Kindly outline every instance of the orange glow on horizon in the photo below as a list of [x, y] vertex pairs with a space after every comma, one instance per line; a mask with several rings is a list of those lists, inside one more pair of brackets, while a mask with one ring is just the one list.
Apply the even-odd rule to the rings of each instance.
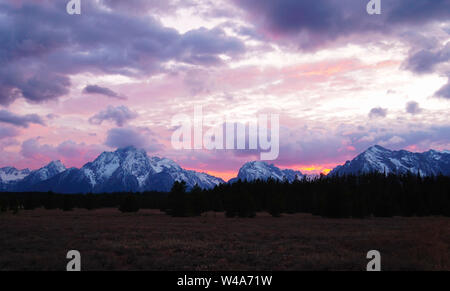
[[292, 168], [300, 171], [304, 174], [321, 174], [328, 175], [336, 165], [337, 164], [326, 164], [322, 165], [301, 165], [293, 166]]
[[237, 171], [223, 171], [225, 172], [217, 171], [212, 171], [200, 169], [189, 168], [185, 168], [185, 169], [194, 171], [198, 172], [202, 172], [215, 177], [221, 178], [226, 182], [233, 178], [237, 177]]
[[[275, 165], [282, 169], [291, 169], [300, 171], [304, 174], [321, 174], [328, 175], [337, 164], [327, 164], [323, 165], [303, 165], [287, 166], [283, 166]], [[233, 178], [237, 177], [238, 171], [213, 171], [201, 169], [189, 168], [184, 169], [210, 174], [209, 175], [221, 178], [226, 182]]]
[[322, 172], [323, 174], [327, 175], [333, 170], [331, 169], [324, 169]]

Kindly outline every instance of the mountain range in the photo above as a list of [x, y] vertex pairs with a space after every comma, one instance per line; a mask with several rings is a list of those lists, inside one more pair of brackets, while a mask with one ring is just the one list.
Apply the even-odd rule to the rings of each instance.
[[233, 183], [239, 180], [244, 181], [265, 180], [272, 179], [282, 181], [287, 181], [292, 182], [296, 179], [300, 179], [304, 177], [304, 176], [300, 171], [296, 171], [291, 169], [285, 169], [283, 170], [271, 164], [261, 161], [253, 161], [245, 164], [241, 167], [236, 178], [232, 179], [228, 182]]
[[[203, 173], [183, 169], [175, 162], [167, 158], [149, 157], [145, 151], [131, 147], [125, 147], [112, 152], [104, 152], [93, 161], [86, 164], [80, 168], [67, 168], [59, 161], [54, 161], [40, 169], [32, 171], [28, 169], [21, 170], [11, 167], [0, 168], [0, 191], [20, 192], [29, 191], [45, 192], [50, 191], [61, 193], [104, 193], [128, 191], [134, 192], [151, 191], [169, 191], [175, 181], [185, 181], [189, 190], [196, 185], [204, 189], [209, 189], [226, 182], [222, 179]], [[342, 175], [374, 172], [387, 173], [405, 173], [409, 172], [425, 176], [440, 175], [450, 175], [450, 152], [446, 151], [441, 152], [433, 150], [422, 153], [414, 153], [404, 150], [392, 151], [377, 145], [368, 149], [352, 160], [332, 170], [329, 175]], [[302, 179], [306, 176], [299, 171], [288, 169], [281, 169], [272, 164], [260, 161], [253, 161], [245, 164], [241, 167], [236, 178], [231, 179], [228, 183], [233, 183], [239, 180], [246, 181], [275, 179], [275, 180], [292, 182], [296, 179]]]
[[374, 145], [365, 151], [352, 160], [346, 162], [343, 166], [338, 166], [330, 172], [330, 175], [339, 175], [358, 174], [374, 172], [389, 174], [404, 174], [408, 173], [419, 174], [422, 176], [450, 175], [450, 151], [438, 151], [432, 150], [422, 153], [415, 153], [404, 150], [395, 151], [389, 150], [378, 145]]

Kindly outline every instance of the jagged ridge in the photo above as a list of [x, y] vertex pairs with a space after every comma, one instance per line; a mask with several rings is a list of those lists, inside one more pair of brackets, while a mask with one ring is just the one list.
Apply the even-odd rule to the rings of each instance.
[[350, 161], [347, 161], [344, 165], [336, 167], [329, 175], [336, 175], [357, 174], [375, 172], [390, 174], [403, 174], [408, 173], [419, 174], [422, 176], [450, 175], [450, 153], [446, 151], [441, 152], [432, 150], [422, 153], [415, 153], [404, 150], [396, 151], [391, 151], [376, 144]]

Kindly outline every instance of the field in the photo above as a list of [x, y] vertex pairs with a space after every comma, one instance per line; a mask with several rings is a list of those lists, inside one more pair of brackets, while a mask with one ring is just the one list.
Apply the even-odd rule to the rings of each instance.
[[82, 270], [268, 270], [365, 270], [367, 262], [366, 253], [373, 249], [381, 251], [382, 270], [450, 270], [450, 219], [441, 217], [407, 218], [378, 218], [362, 220], [352, 219], [327, 219], [304, 214], [284, 215], [279, 219], [260, 212], [254, 219], [225, 218], [223, 213], [208, 213], [196, 218], [173, 218], [155, 210], [142, 210], [135, 214], [123, 214], [114, 209], [62, 211], [38, 209], [31, 211], [22, 211], [15, 215], [11, 213], [0, 214], [0, 270], [65, 270], [67, 250], [79, 250], [82, 257]]

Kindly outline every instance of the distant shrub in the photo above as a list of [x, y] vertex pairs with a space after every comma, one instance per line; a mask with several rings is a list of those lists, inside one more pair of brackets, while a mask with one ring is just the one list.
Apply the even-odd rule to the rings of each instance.
[[127, 213], [138, 212], [139, 210], [140, 209], [138, 200], [136, 196], [132, 194], [128, 194], [123, 200], [119, 207], [119, 210], [124, 213]]
[[72, 211], [74, 208], [74, 203], [72, 199], [69, 195], [64, 195], [63, 201], [62, 202], [61, 209], [64, 211]]
[[57, 208], [57, 199], [58, 195], [57, 195], [50, 191], [50, 193], [49, 191], [44, 199], [44, 203], [43, 201], [44, 208], [48, 210], [52, 210]]
[[39, 205], [39, 202], [32, 196], [28, 197], [26, 197], [23, 201], [23, 206], [24, 210], [32, 210], [36, 209]]
[[18, 214], [20, 207], [19, 202], [16, 200], [11, 200], [9, 204], [9, 211], [10, 209], [13, 213], [14, 214]]
[[173, 185], [171, 190], [168, 196], [168, 214], [174, 217], [183, 217], [190, 216], [193, 212], [191, 208], [190, 202], [191, 202], [186, 192], [187, 185], [184, 181], [180, 182], [176, 181]]
[[0, 200], [0, 212], [6, 212], [8, 209], [8, 203], [4, 200]]
[[97, 201], [95, 195], [91, 193], [85, 195], [82, 203], [83, 207], [84, 208], [88, 210], [92, 210], [98, 208], [97, 205]]

